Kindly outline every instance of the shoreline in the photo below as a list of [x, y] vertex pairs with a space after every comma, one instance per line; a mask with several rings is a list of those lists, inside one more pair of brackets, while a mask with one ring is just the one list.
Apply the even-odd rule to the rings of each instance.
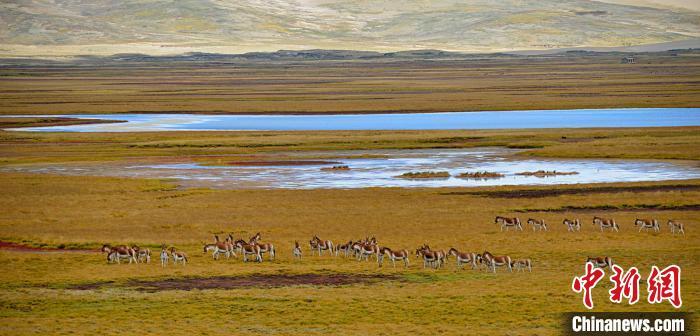
[[59, 116], [61, 117], [49, 117], [43, 116], [39, 117], [29, 116], [14, 116], [4, 117], [0, 115], [0, 130], [7, 131], [12, 131], [8, 129], [19, 128], [44, 127], [63, 126], [69, 126], [82, 125], [97, 124], [120, 123], [124, 123], [129, 122], [124, 120], [96, 119], [87, 119]]

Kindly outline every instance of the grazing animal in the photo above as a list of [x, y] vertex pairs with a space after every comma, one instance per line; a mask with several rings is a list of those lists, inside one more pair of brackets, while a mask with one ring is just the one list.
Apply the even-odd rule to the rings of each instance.
[[673, 220], [669, 219], [668, 222], [669, 227], [670, 225], [671, 233], [673, 234], [677, 233], [675, 232], [681, 233], [684, 235], [685, 235], [684, 226], [684, 224], [680, 222]]
[[115, 262], [120, 263], [120, 259], [128, 259], [130, 265], [132, 262], [137, 263], [136, 254], [134, 250], [126, 245], [113, 246], [106, 244], [102, 247], [101, 251], [107, 253], [107, 262]]
[[544, 220], [545, 219], [535, 219], [529, 218], [527, 222], [529, 224], [532, 226], [533, 231], [536, 231], [536, 229], [547, 231], [547, 226]]
[[302, 251], [299, 245], [298, 241], [295, 241], [295, 245], [293, 249], [293, 254], [294, 258], [302, 259]]
[[243, 257], [243, 261], [246, 262], [248, 261], [248, 255], [251, 255], [255, 257], [255, 261], [260, 262], [264, 261], [262, 259], [261, 250], [259, 245], [251, 244], [246, 243], [243, 239], [236, 241], [236, 245]]
[[496, 224], [501, 223], [501, 232], [505, 226], [507, 232], [509, 227], [513, 227], [517, 230], [518, 229], [523, 230], [523, 228], [519, 218], [515, 217], [513, 218], [509, 218], [501, 216], [496, 216], [495, 219], [494, 223]]
[[171, 247], [170, 249], [170, 253], [174, 262], [172, 263], [176, 265], [179, 261], [180, 262], [184, 265], [188, 262], [188, 258], [186, 254], [187, 253], [176, 251], [175, 247]]
[[470, 264], [472, 269], [476, 268], [476, 253], [464, 253], [460, 252], [456, 249], [453, 247], [448, 251], [448, 255], [451, 255], [456, 257], [456, 263], [458, 268], [463, 268], [464, 263], [465, 264]]
[[395, 269], [395, 261], [404, 261], [404, 267], [409, 267], [409, 254], [408, 250], [393, 251], [393, 250], [387, 247], [381, 247], [377, 256], [379, 266], [381, 267], [385, 256], [388, 256], [392, 263], [392, 265]]
[[619, 227], [614, 220], [615, 219], [608, 219], [595, 216], [592, 221], [594, 226], [599, 225], [602, 233], [604, 228], [608, 228], [612, 231], [615, 230], [613, 231], [619, 232]]
[[151, 257], [151, 250], [147, 248], [143, 249], [137, 246], [131, 246], [134, 251], [137, 262], [141, 262], [150, 263]]
[[611, 268], [613, 264], [612, 260], [609, 256], [606, 256], [602, 257], [587, 257], [587, 258], [586, 262], [590, 262], [594, 264], [596, 266], [600, 268], [604, 268], [606, 267]]
[[529, 259], [518, 259], [520, 260], [516, 260], [512, 261], [511, 266], [513, 268], [517, 271], [524, 271], [524, 269], [528, 269], [531, 273], [532, 271], [531, 260]]
[[162, 267], [166, 267], [167, 265], [169, 260], [169, 256], [167, 250], [165, 246], [162, 246], [162, 249], [160, 255], [161, 265]]
[[318, 251], [318, 255], [321, 256], [324, 250], [328, 250], [331, 255], [333, 255], [334, 251], [334, 246], [331, 240], [322, 240], [316, 236], [314, 236], [310, 242], [310, 245], [312, 249], [312, 255], [313, 253], [314, 246], [317, 251]]
[[495, 274], [496, 272], [496, 266], [504, 266], [508, 268], [512, 273], [512, 261], [511, 257], [507, 256], [495, 256], [486, 250], [481, 256], [483, 262], [485, 262], [488, 267], [492, 269]]
[[636, 226], [640, 226], [639, 232], [640, 232], [644, 229], [645, 230], [652, 229], [656, 232], [660, 232], [660, 227], [657, 220], [655, 219], [641, 219], [637, 218], [634, 222], [635, 227]]
[[574, 219], [572, 220], [568, 219], [564, 219], [563, 222], [563, 224], [567, 226], [567, 231], [572, 232], [581, 230], [581, 225], [579, 219]]

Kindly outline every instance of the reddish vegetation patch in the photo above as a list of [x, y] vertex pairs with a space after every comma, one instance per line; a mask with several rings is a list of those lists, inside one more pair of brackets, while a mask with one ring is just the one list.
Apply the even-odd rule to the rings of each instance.
[[332, 161], [310, 160], [273, 160], [269, 161], [240, 161], [228, 162], [229, 165], [240, 166], [290, 166], [313, 165], [325, 165], [338, 164], [341, 162]]
[[99, 282], [89, 283], [70, 286], [69, 289], [78, 290], [89, 290], [98, 289], [106, 285], [109, 285], [115, 283], [112, 281], [101, 281]]
[[575, 188], [543, 189], [525, 189], [485, 191], [463, 192], [455, 192], [441, 193], [441, 195], [475, 195], [498, 198], [534, 198], [551, 197], [563, 195], [576, 195], [627, 192], [659, 192], [682, 191], [691, 191], [700, 190], [700, 185], [677, 184], [675, 185], [630, 186], [626, 187], [605, 186], [601, 187]]
[[381, 280], [395, 280], [397, 277], [385, 275], [369, 275], [335, 274], [328, 275], [320, 274], [296, 274], [292, 275], [278, 274], [270, 274], [268, 275], [254, 275], [237, 277], [225, 276], [202, 278], [189, 278], [171, 279], [152, 281], [131, 281], [128, 285], [143, 291], [149, 291], [207, 289], [232, 289], [254, 287], [282, 287], [303, 285], [324, 286], [336, 286], [363, 283], [370, 283], [377, 282]]
[[94, 250], [83, 249], [65, 248], [43, 247], [36, 247], [17, 243], [0, 241], [0, 250], [8, 250], [26, 252], [98, 252]]
[[[269, 288], [305, 285], [318, 286], [337, 286], [355, 284], [369, 284], [384, 281], [392, 281], [399, 280], [399, 277], [391, 275], [336, 274], [256, 274], [244, 276], [221, 276], [201, 278], [196, 277], [173, 278], [161, 280], [132, 280], [125, 284], [126, 287], [135, 287], [138, 291], [153, 292], [171, 290], [190, 290], [256, 288]], [[107, 281], [72, 286], [71, 289], [82, 290], [89, 290], [98, 289], [115, 283]]]
[[696, 211], [700, 210], [700, 204], [674, 205], [648, 204], [639, 204], [635, 205], [625, 205], [615, 206], [609, 205], [587, 206], [565, 206], [557, 208], [527, 209], [517, 209], [513, 211], [517, 212], [574, 212], [607, 211], [605, 212], [616, 211]]

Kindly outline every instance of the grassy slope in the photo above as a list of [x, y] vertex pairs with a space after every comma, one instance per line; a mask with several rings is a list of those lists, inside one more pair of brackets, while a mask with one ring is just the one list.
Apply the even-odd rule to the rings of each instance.
[[266, 62], [263, 66], [252, 63], [233, 64], [181, 63], [170, 64], [148, 63], [93, 65], [72, 65], [0, 68], [0, 114], [141, 113], [351, 113], [509, 110], [632, 107], [698, 107], [700, 60], [695, 53], [681, 53], [675, 56], [656, 54], [641, 54], [637, 65], [620, 64], [620, 54], [582, 56], [575, 54], [552, 57], [491, 57], [458, 61], [427, 61], [415, 60], [383, 62], [362, 61]]
[[[146, 334], [168, 329], [174, 334], [212, 333], [224, 330], [241, 334], [327, 334], [363, 330], [381, 335], [419, 333], [465, 334], [469, 333], [556, 334], [559, 329], [559, 312], [582, 310], [580, 298], [569, 289], [571, 278], [581, 272], [586, 255], [610, 255], [623, 266], [638, 266], [646, 278], [650, 265], [677, 263], [683, 267], [684, 311], [697, 311], [699, 307], [700, 235], [693, 225], [700, 220], [698, 211], [630, 212], [607, 212], [623, 226], [619, 234], [596, 232], [589, 222], [595, 212], [528, 214], [550, 222], [550, 232], [500, 232], [491, 220], [495, 214], [515, 214], [512, 210], [570, 205], [617, 205], [642, 203], [683, 204], [697, 202], [700, 191], [677, 191], [568, 195], [546, 198], [500, 199], [477, 196], [445, 194], [463, 189], [258, 190], [178, 190], [168, 183], [150, 180], [10, 174], [0, 174], [3, 191], [0, 195], [0, 237], [15, 241], [96, 247], [103, 242], [151, 245], [174, 244], [191, 255], [192, 262], [186, 267], [161, 269], [156, 263], [149, 265], [106, 265], [101, 254], [38, 254], [0, 251], [0, 334], [90, 334], [97, 330], [114, 333], [137, 329]], [[471, 251], [489, 251], [534, 259], [533, 274], [488, 274], [469, 270], [456, 272], [453, 265], [439, 271], [422, 270], [414, 258], [411, 270], [378, 269], [374, 263], [307, 256], [303, 263], [290, 260], [292, 240], [306, 241], [313, 233], [337, 241], [375, 234], [383, 245], [411, 249], [425, 242], [442, 249], [454, 246]], [[405, 278], [405, 282], [333, 287], [302, 286], [271, 289], [250, 289], [144, 293], [129, 289], [69, 290], [67, 286], [104, 280], [144, 279], [189, 276], [235, 275], [278, 272], [293, 273], [396, 273]], [[201, 254], [201, 243], [212, 239], [214, 233], [231, 231], [245, 237], [261, 230], [264, 240], [274, 242], [280, 251], [278, 262], [246, 266], [239, 261], [212, 261], [210, 256]], [[672, 237], [664, 225], [662, 234], [637, 233], [631, 223], [636, 216], [652, 216], [664, 221], [671, 216], [689, 224], [686, 237]], [[641, 302], [632, 307], [610, 304], [605, 296], [611, 285], [604, 279], [594, 293], [597, 310], [670, 311], [669, 304], [653, 305]], [[573, 216], [581, 218], [584, 226], [581, 234], [567, 234], [560, 218]], [[500, 320], [485, 322], [494, 313], [505, 317]], [[639, 183], [635, 185], [656, 185], [669, 183]], [[700, 185], [697, 180], [686, 183]]]

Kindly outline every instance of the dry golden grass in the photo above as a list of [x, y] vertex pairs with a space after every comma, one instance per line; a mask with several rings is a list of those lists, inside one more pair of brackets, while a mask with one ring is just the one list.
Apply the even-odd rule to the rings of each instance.
[[[611, 187], [653, 186], [638, 193], [628, 191], [588, 194], [584, 186], [572, 186], [582, 192], [553, 197], [505, 199], [463, 194], [468, 189], [452, 188], [422, 189], [379, 188], [348, 190], [179, 190], [168, 182], [149, 180], [2, 173], [0, 179], [3, 191], [0, 195], [0, 237], [4, 240], [37, 244], [97, 247], [103, 242], [148, 245], [172, 244], [189, 253], [192, 261], [186, 266], [162, 268], [155, 262], [149, 265], [106, 265], [104, 255], [93, 253], [31, 253], [0, 251], [0, 335], [125, 333], [190, 335], [229, 332], [243, 335], [264, 334], [320, 334], [360, 332], [382, 335], [409, 334], [559, 334], [561, 312], [583, 310], [579, 296], [570, 290], [572, 276], [580, 274], [587, 255], [609, 255], [623, 267], [638, 266], [645, 278], [651, 265], [679, 264], [683, 269], [683, 311], [698, 311], [700, 295], [700, 232], [694, 225], [700, 221], [699, 211], [605, 211], [621, 224], [621, 233], [599, 233], [589, 221], [596, 211], [525, 214], [548, 221], [550, 232], [501, 232], [493, 222], [494, 215], [520, 215], [524, 224], [528, 217], [514, 210], [575, 205], [686, 204], [700, 199], [700, 189], [653, 189], [678, 182], [607, 184]], [[414, 257], [408, 270], [339, 258], [311, 257], [305, 244], [303, 261], [292, 261], [291, 250], [294, 239], [304, 243], [314, 234], [337, 242], [375, 235], [383, 246], [412, 249], [425, 242], [436, 248], [456, 247], [466, 251], [490, 251], [518, 258], [529, 257], [534, 261], [533, 273], [487, 273], [469, 270], [455, 271], [452, 259], [444, 270], [423, 270]], [[125, 286], [129, 280], [257, 274], [305, 274], [309, 273], [394, 274], [402, 278], [398, 281], [331, 287], [305, 286], [211, 290], [143, 292]], [[201, 253], [201, 244], [217, 233], [231, 232], [247, 238], [259, 230], [264, 240], [276, 243], [279, 253], [278, 261], [244, 265], [240, 260], [214, 261]], [[597, 311], [672, 311], [670, 304], [650, 305], [643, 301], [633, 306], [611, 304], [607, 299], [608, 280], [604, 279], [593, 293]], [[672, 236], [664, 225], [660, 234], [639, 232], [631, 225], [634, 217], [674, 218], [687, 224], [686, 236]], [[565, 217], [579, 217], [584, 227], [581, 233], [569, 234], [560, 220]], [[99, 281], [117, 281], [100, 289], [74, 290], [68, 287]], [[700, 186], [700, 179], [682, 182]], [[483, 190], [512, 190], [503, 186]], [[573, 187], [538, 187], [543, 190]], [[503, 318], [490, 320], [495, 313]]]
[[0, 114], [139, 113], [349, 113], [462, 111], [637, 107], [697, 107], [699, 92], [700, 58], [692, 54], [674, 56], [649, 54], [639, 57], [639, 64], [619, 64], [619, 55], [539, 57], [490, 57], [460, 61], [343, 62], [334, 61], [251, 64], [167, 64], [152, 63], [93, 66], [82, 64], [78, 65], [9, 67], [0, 68]]

